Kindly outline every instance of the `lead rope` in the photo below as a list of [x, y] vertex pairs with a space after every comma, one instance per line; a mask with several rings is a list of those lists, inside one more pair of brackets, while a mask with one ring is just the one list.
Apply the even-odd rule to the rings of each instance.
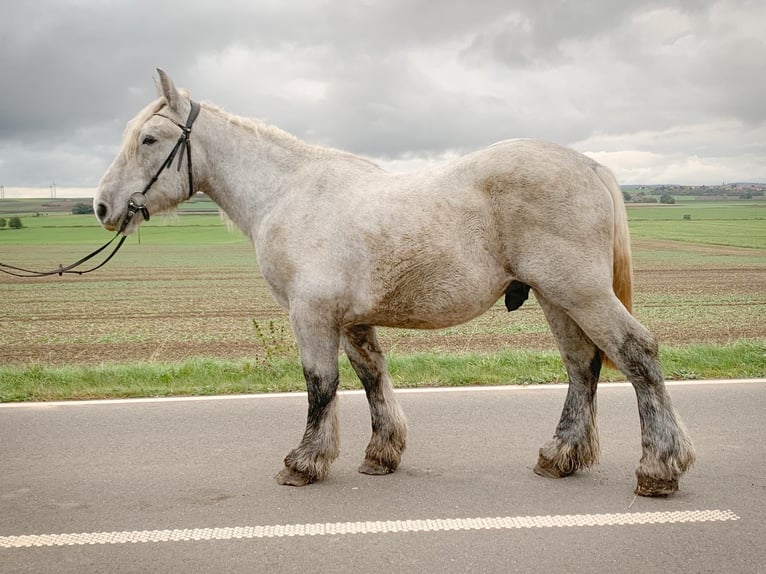
[[97, 270], [107, 263], [117, 252], [127, 238], [124, 234], [115, 247], [105, 260], [96, 266], [85, 270], [76, 270], [74, 269], [96, 256], [108, 247], [120, 235], [119, 231], [111, 240], [93, 252], [74, 263], [65, 267], [60, 264], [57, 269], [49, 271], [36, 271], [1, 263], [0, 264], [0, 271], [13, 276], [25, 278], [30, 277], [41, 277], [55, 275], [73, 274], [82, 275]]
[[[163, 171], [170, 168], [177, 152], [181, 150], [177, 165], [177, 171], [179, 171], [185, 154], [187, 159], [187, 171], [189, 183], [189, 199], [194, 195], [190, 136], [192, 126], [200, 111], [200, 105], [196, 102], [190, 100], [191, 109], [184, 126], [161, 114], [154, 114], [165, 117], [177, 125], [183, 132], [166, 159], [142, 191], [133, 193], [128, 200], [128, 211], [117, 233], [104, 245], [72, 264], [65, 266], [59, 264], [58, 268], [50, 271], [37, 271], [14, 266], [0, 262], [0, 272], [17, 277], [26, 278], [32, 278], [56, 275], [73, 274], [82, 275], [96, 270], [104, 266], [119, 250], [127, 238], [123, 233], [136, 213], [140, 212], [146, 221], [150, 219], [146, 201], [146, 195]], [[120, 240], [109, 255], [99, 264], [91, 268], [84, 270], [75, 269], [103, 251], [117, 239], [121, 234]]]

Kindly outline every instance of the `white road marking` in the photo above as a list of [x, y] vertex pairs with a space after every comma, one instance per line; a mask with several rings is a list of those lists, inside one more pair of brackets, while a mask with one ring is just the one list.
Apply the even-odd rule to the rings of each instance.
[[[71, 406], [86, 406], [93, 405], [102, 406], [119, 404], [215, 401], [238, 400], [265, 400], [283, 398], [306, 398], [306, 391], [287, 392], [198, 396], [154, 397], [144, 398], [76, 400], [70, 401], [52, 401], [0, 402], [0, 408], [35, 408], [40, 409]], [[395, 389], [396, 394], [462, 393], [485, 392], [519, 392], [560, 390], [569, 388], [567, 383], [543, 383], [539, 384], [527, 384], [505, 385], [408, 388]], [[666, 386], [700, 386], [730, 384], [766, 384], [766, 378], [747, 379], [688, 380], [676, 381], [666, 381]], [[602, 381], [599, 386], [599, 391], [610, 389], [632, 387], [629, 382], [606, 382]], [[341, 395], [364, 395], [364, 390], [347, 390], [337, 392]]]
[[432, 519], [325, 523], [160, 530], [127, 531], [7, 536], [0, 536], [0, 548], [15, 548], [96, 545], [135, 543], [248, 539], [365, 534], [377, 534], [480, 530], [553, 528], [558, 527], [593, 527], [735, 521], [740, 518], [730, 510], [693, 510], [659, 512], [502, 517]]

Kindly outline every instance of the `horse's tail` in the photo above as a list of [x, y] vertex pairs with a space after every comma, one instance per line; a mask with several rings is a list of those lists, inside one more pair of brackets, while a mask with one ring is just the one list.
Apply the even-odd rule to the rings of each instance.
[[[632, 313], [632, 257], [627, 215], [623, 199], [623, 195], [618, 183], [611, 171], [602, 166], [598, 166], [595, 171], [611, 194], [614, 211], [613, 275], [613, 291], [628, 312]], [[602, 365], [616, 368], [614, 364], [602, 351]]]

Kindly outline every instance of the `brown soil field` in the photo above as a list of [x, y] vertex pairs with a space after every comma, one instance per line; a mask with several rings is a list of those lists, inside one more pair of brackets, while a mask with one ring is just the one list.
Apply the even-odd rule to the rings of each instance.
[[[181, 360], [199, 356], [226, 359], [253, 359], [266, 352], [286, 354], [295, 352], [286, 312], [275, 304], [257, 270], [252, 248], [244, 243], [215, 246], [193, 246], [193, 255], [183, 246], [128, 248], [106, 267], [90, 275], [25, 280], [0, 275], [0, 363], [59, 365]], [[652, 240], [634, 240], [634, 314], [656, 334], [661, 344], [675, 346], [691, 343], [721, 343], [766, 337], [766, 251]], [[424, 351], [457, 353], [490, 352], [511, 349], [556, 349], [538, 304], [531, 298], [519, 311], [507, 313], [501, 302], [471, 323], [438, 331], [381, 329], [381, 339], [386, 351], [402, 354]], [[71, 254], [34, 246], [23, 248], [26, 261], [68, 260]], [[252, 320], [257, 321], [262, 334], [257, 333]]]

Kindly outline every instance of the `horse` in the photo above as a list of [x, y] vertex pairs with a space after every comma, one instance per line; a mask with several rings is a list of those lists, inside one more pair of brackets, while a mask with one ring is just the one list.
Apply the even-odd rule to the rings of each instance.
[[[158, 69], [158, 96], [127, 124], [120, 151], [100, 181], [93, 203], [96, 216], [105, 229], [128, 235], [152, 214], [171, 210], [199, 190], [207, 194], [254, 245], [259, 268], [277, 302], [288, 311], [307, 387], [308, 411], [304, 435], [287, 455], [276, 479], [282, 485], [303, 486], [326, 477], [339, 452], [337, 401], [339, 348], [344, 351], [363, 386], [369, 403], [372, 433], [358, 472], [380, 476], [396, 471], [407, 442], [407, 421], [396, 397], [375, 327], [435, 329], [457, 325], [479, 316], [504, 297], [508, 310], [518, 308], [532, 290], [554, 335], [568, 378], [568, 392], [555, 433], [539, 450], [535, 473], [559, 479], [594, 465], [600, 456], [596, 419], [596, 392], [602, 365], [614, 364], [634, 386], [640, 419], [642, 454], [636, 473], [636, 495], [665, 496], [677, 491], [679, 479], [695, 460], [694, 447], [666, 389], [659, 363], [657, 339], [631, 314], [632, 272], [630, 240], [622, 194], [616, 179], [606, 167], [567, 147], [532, 139], [508, 140], [412, 174], [391, 173], [365, 158], [346, 152], [310, 144], [264, 122], [233, 115], [212, 104], [195, 102], [163, 71]], [[179, 151], [177, 169], [170, 169]], [[180, 170], [185, 155], [188, 170]]]

